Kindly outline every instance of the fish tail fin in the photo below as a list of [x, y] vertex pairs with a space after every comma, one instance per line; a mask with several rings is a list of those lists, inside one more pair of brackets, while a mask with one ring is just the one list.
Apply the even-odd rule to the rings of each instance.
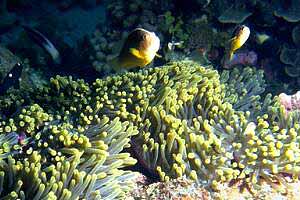
[[223, 66], [223, 68], [229, 69], [230, 67], [229, 65], [232, 60], [234, 57], [234, 52], [232, 51], [227, 51], [223, 57], [221, 62]]
[[228, 60], [231, 61], [233, 59], [234, 53], [235, 52], [231, 51], [228, 53]]

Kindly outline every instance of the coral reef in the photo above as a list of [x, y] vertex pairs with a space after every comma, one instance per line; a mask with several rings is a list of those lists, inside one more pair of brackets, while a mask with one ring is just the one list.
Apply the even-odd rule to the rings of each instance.
[[300, 75], [300, 49], [284, 47], [281, 51], [280, 56], [280, 61], [285, 64], [286, 64], [285, 68], [284, 68], [287, 75], [288, 75], [291, 77], [299, 77]]
[[243, 7], [239, 7], [241, 6], [237, 4], [235, 4], [223, 12], [218, 18], [219, 22], [224, 23], [234, 23], [238, 24], [244, 22], [252, 13], [248, 11]]
[[20, 89], [25, 91], [30, 90], [35, 90], [38, 88], [42, 88], [48, 84], [48, 79], [46, 79], [44, 74], [41, 70], [37, 69], [35, 69], [31, 67], [28, 59], [24, 59], [23, 63], [22, 61], [23, 69], [21, 75], [19, 79], [19, 85]]
[[257, 61], [257, 55], [254, 51], [251, 51], [247, 52], [239, 52], [234, 54], [232, 60], [228, 60], [224, 61], [223, 67], [227, 69], [232, 68], [232, 67], [237, 65], [252, 66], [256, 65]]
[[[19, 88], [10, 88], [5, 95], [0, 96], [0, 198], [7, 199], [105, 199], [124, 198], [127, 192], [131, 190], [137, 174], [124, 168], [132, 166], [137, 162], [152, 174], [158, 175], [161, 181], [173, 180], [173, 182], [159, 183], [159, 187], [177, 185], [179, 192], [173, 193], [186, 199], [181, 190], [182, 182], [176, 178], [187, 178], [192, 190], [196, 184], [216, 190], [223, 190], [223, 186], [236, 181], [247, 185], [253, 190], [262, 191], [261, 182], [281, 192], [289, 188], [290, 183], [297, 179], [300, 171], [299, 110], [299, 93], [286, 95], [299, 90], [300, 76], [300, 27], [299, 4], [297, 0], [284, 1], [228, 0], [219, 1], [197, 0], [183, 2], [150, 0], [106, 1], [100, 6], [95, 7], [100, 1], [93, 0], [77, 1], [72, 0], [35, 2], [3, 0], [0, 5], [0, 31], [25, 22], [40, 29], [57, 45], [66, 62], [58, 69], [49, 64], [49, 59], [21, 33], [0, 37], [2, 43], [18, 38], [8, 46], [19, 56], [14, 55], [4, 47], [0, 47], [0, 86], [16, 64], [22, 61], [23, 70], [19, 79]], [[112, 76], [111, 59], [118, 54], [124, 38], [136, 27], [142, 27], [160, 36], [163, 58], [155, 60], [149, 68]], [[256, 40], [250, 37], [246, 44], [246, 51], [237, 53], [221, 72], [216, 71], [222, 64], [221, 57], [230, 38], [229, 34], [240, 22], [251, 26], [251, 35], [256, 35]], [[89, 77], [84, 80], [61, 76], [47, 78], [58, 72], [79, 77], [69, 65], [75, 65], [83, 71], [90, 67], [85, 61], [87, 57], [94, 69], [105, 78], [95, 80]], [[283, 93], [278, 96], [267, 95], [271, 80], [280, 86]], [[260, 68], [266, 70], [267, 65], [272, 74], [267, 82]], [[23, 8], [29, 8], [30, 15], [25, 17], [19, 14]], [[39, 12], [30, 12], [38, 7]], [[30, 58], [30, 65], [24, 58]], [[79, 7], [95, 9], [83, 10]], [[164, 66], [156, 67], [158, 62]], [[164, 63], [175, 60], [180, 62]]]
[[225, 32], [219, 31], [216, 29], [212, 28], [211, 24], [208, 23], [207, 19], [204, 15], [202, 18], [196, 19], [189, 23], [188, 28], [187, 27], [188, 31], [189, 39], [186, 48], [190, 49], [190, 51], [194, 49], [203, 49], [203, 50], [206, 54], [214, 48], [216, 48], [225, 47], [226, 43], [230, 38], [229, 34]]
[[183, 19], [182, 21], [181, 17], [174, 17], [170, 11], [168, 11], [163, 14], [161, 21], [158, 22], [158, 31], [160, 31], [166, 37], [176, 41], [181, 41], [183, 44], [188, 40], [189, 36], [185, 29]]
[[[188, 39], [188, 36], [185, 24], [181, 16], [174, 16], [173, 8], [174, 6], [172, 1], [153, 1], [145, 2], [137, 0], [132, 0], [127, 2], [117, 1], [110, 1], [107, 7], [108, 11], [108, 16], [111, 20], [111, 24], [106, 28], [96, 30], [94, 34], [90, 39], [91, 46], [94, 52], [90, 57], [93, 66], [97, 71], [107, 75], [112, 71], [109, 65], [108, 61], [119, 53], [122, 44], [128, 33], [137, 27], [141, 27], [150, 31], [155, 31], [160, 38], [162, 49], [166, 49], [168, 42], [182, 42], [181, 49], [183, 49], [187, 47], [186, 43]], [[174, 53], [171, 56], [169, 51], [164, 53], [169, 55], [163, 58], [167, 61], [175, 59]], [[157, 9], [149, 9], [154, 6]]]
[[104, 73], [102, 74], [107, 75], [112, 72], [112, 68], [109, 63], [115, 56], [117, 56], [123, 44], [121, 40], [125, 38], [128, 34], [127, 32], [126, 32], [122, 34], [120, 32], [114, 31], [108, 31], [110, 30], [104, 31], [96, 30], [93, 35], [90, 39], [90, 43], [94, 54], [89, 57], [90, 61], [92, 62], [92, 66], [99, 72]]
[[288, 95], [284, 93], [279, 94], [279, 100], [280, 102], [284, 107], [287, 113], [294, 110], [300, 110], [300, 91], [296, 92], [296, 93], [292, 95]]
[[[161, 67], [150, 68], [104, 78], [89, 84], [81, 80], [74, 80], [70, 77], [56, 77], [51, 79], [49, 84], [34, 91], [28, 90], [21, 93], [15, 89], [0, 98], [1, 110], [7, 111], [1, 122], [1, 161], [0, 168], [4, 190], [0, 193], [1, 197], [37, 198], [74, 197], [87, 198], [98, 197], [107, 198], [122, 197], [132, 186], [135, 173], [121, 169], [134, 164], [137, 161], [121, 150], [130, 147], [130, 137], [133, 149], [141, 165], [153, 173], [157, 173], [163, 181], [184, 176], [201, 184], [218, 190], [221, 183], [240, 180], [256, 188], [262, 179], [278, 190], [275, 181], [287, 186], [285, 178], [287, 174], [295, 178], [299, 175], [300, 164], [298, 158], [300, 154], [298, 136], [300, 129], [298, 111], [292, 111], [287, 114], [276, 98], [272, 99], [270, 95], [261, 98], [265, 86], [262, 73], [251, 68], [245, 68], [241, 71], [236, 68], [233, 72], [225, 71], [220, 75], [210, 67], [206, 68], [190, 61], [170, 63]], [[28, 185], [28, 180], [34, 180], [33, 185]]]
[[291, 22], [296, 22], [300, 21], [300, 12], [299, 14], [300, 9], [300, 5], [298, 0], [292, 0], [289, 2], [281, 2], [282, 5], [281, 5], [274, 11], [274, 15], [280, 17], [284, 18], [286, 21]]

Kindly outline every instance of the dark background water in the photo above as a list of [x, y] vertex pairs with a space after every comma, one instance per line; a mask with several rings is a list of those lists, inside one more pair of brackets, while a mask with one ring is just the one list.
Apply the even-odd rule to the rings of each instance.
[[[300, 80], [300, 61], [296, 59], [300, 56], [299, 39], [293, 39], [293, 32], [296, 38], [300, 37], [299, 18], [299, 4], [292, 0], [288, 1], [271, 0], [267, 1], [246, 1], [224, 0], [220, 1], [198, 0], [187, 0], [165, 1], [153, 0], [145, 2], [136, 0], [124, 1], [101, 1], [93, 0], [79, 1], [73, 0], [57, 1], [53, 0], [43, 1], [34, 0], [30, 1], [14, 0], [7, 1], [2, 0], [0, 19], [0, 39], [1, 45], [6, 47], [22, 60], [27, 59], [31, 69], [46, 80], [55, 74], [70, 75], [91, 81], [98, 77], [102, 77], [113, 73], [106, 64], [109, 57], [117, 55], [120, 48], [116, 48], [126, 38], [126, 34], [136, 27], [141, 27], [157, 33], [161, 40], [161, 49], [162, 59], [155, 59], [154, 66], [161, 65], [169, 61], [176, 60], [191, 56], [193, 52], [205, 52], [205, 56], [214, 64], [215, 68], [222, 70], [221, 60], [225, 53], [226, 41], [231, 38], [236, 27], [243, 24], [250, 28], [251, 34], [247, 42], [239, 51], [254, 51], [258, 57], [256, 67], [264, 70], [269, 85], [268, 90], [276, 94], [282, 92], [291, 93], [297, 90]], [[21, 26], [25, 25], [43, 34], [58, 50], [61, 56], [61, 64], [55, 64], [47, 52]], [[183, 47], [176, 47], [172, 53], [166, 51], [168, 43], [173, 42], [185, 41]], [[262, 43], [258, 43], [258, 37], [264, 34], [269, 37]], [[225, 35], [223, 39], [218, 35], [214, 38], [210, 36], [213, 32]], [[216, 39], [221, 39], [217, 43]]]

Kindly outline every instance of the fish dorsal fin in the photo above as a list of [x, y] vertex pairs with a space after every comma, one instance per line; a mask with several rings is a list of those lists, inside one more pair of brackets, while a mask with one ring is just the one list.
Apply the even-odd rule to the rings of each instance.
[[138, 58], [143, 59], [143, 57], [140, 53], [140, 51], [135, 48], [130, 48], [129, 51], [131, 54]]

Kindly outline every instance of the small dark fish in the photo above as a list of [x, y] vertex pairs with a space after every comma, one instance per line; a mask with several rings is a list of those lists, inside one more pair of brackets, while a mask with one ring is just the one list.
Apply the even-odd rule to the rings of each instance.
[[21, 25], [26, 32], [29, 36], [29, 37], [46, 51], [52, 58], [55, 64], [59, 64], [61, 63], [61, 59], [60, 54], [59, 52], [51, 42], [41, 33], [37, 30], [28, 26], [22, 25]]
[[4, 79], [2, 83], [0, 85], [0, 95], [3, 95], [8, 89], [12, 87], [17, 88], [19, 88], [19, 80], [21, 76], [23, 68], [23, 65], [21, 63], [17, 63], [11, 70]]

